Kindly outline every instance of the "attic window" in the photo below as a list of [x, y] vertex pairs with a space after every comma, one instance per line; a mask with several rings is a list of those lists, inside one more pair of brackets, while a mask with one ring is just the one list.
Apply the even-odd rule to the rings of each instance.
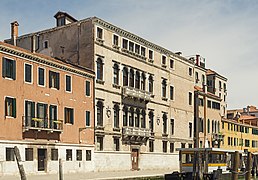
[[44, 41], [43, 45], [45, 49], [47, 49], [49, 45], [48, 42], [49, 41]]
[[57, 22], [57, 26], [61, 26], [65, 25], [65, 17], [62, 17], [58, 19]]
[[98, 27], [97, 28], [97, 38], [102, 39], [103, 39], [103, 29], [102, 29]]

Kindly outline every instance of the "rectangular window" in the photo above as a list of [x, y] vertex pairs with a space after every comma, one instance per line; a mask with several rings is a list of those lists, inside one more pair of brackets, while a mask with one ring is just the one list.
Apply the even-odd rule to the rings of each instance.
[[135, 45], [135, 52], [136, 54], [140, 54], [140, 45], [136, 44]]
[[97, 137], [97, 151], [103, 151], [103, 137]]
[[5, 78], [9, 78], [15, 80], [16, 78], [16, 61], [10, 59], [4, 58], [3, 57], [2, 66], [2, 77]]
[[174, 143], [170, 143], [170, 153], [174, 153]]
[[25, 64], [25, 82], [32, 83], [32, 65], [28, 64]]
[[103, 29], [102, 29], [98, 27], [97, 28], [97, 38], [102, 39], [103, 39]]
[[16, 99], [14, 98], [6, 97], [5, 100], [5, 116], [7, 116], [16, 118]]
[[86, 81], [86, 96], [90, 96], [90, 81]]
[[57, 161], [58, 159], [58, 149], [51, 149], [51, 160], [53, 161]]
[[172, 86], [170, 86], [170, 100], [174, 100], [174, 87]]
[[49, 88], [54, 88], [59, 89], [60, 84], [59, 79], [60, 79], [59, 75], [60, 76], [58, 72], [49, 71]]
[[120, 149], [119, 142], [119, 138], [114, 138], [114, 149], [115, 151], [119, 151]]
[[56, 124], [57, 120], [57, 106], [53, 105], [50, 105], [49, 108], [49, 116], [50, 124], [50, 128], [57, 129], [58, 127], [57, 126], [57, 122]]
[[33, 161], [33, 148], [25, 148], [25, 161]]
[[91, 150], [86, 150], [86, 161], [91, 161]]
[[185, 148], [185, 143], [181, 143], [181, 148]]
[[6, 148], [6, 161], [14, 161], [15, 160], [14, 155], [14, 148]]
[[149, 50], [149, 59], [152, 60], [153, 60], [153, 51], [151, 50]]
[[40, 121], [38, 125], [41, 127], [46, 127], [44, 128], [48, 127], [47, 118], [47, 109], [48, 105], [46, 104], [41, 103], [37, 103], [37, 118], [41, 120]]
[[174, 69], [174, 60], [172, 59], [170, 59], [170, 68], [173, 69]]
[[208, 100], [208, 106], [207, 104], [208, 108], [211, 108], [211, 102], [212, 101]]
[[163, 55], [162, 58], [162, 65], [166, 65], [166, 56]]
[[86, 111], [86, 126], [90, 126], [90, 111]]
[[82, 161], [82, 150], [76, 150], [76, 160], [78, 161]]
[[71, 76], [67, 75], [65, 76], [66, 78], [66, 90], [67, 92], [71, 92], [72, 90], [72, 81]]
[[129, 42], [129, 51], [134, 52], [134, 43], [130, 41]]
[[154, 141], [153, 140], [149, 140], [149, 152], [154, 152]]
[[192, 94], [193, 93], [189, 92], [189, 105], [192, 105]]
[[45, 86], [45, 69], [39, 67], [38, 70], [38, 85]]
[[45, 49], [49, 48], [48, 47], [48, 41], [44, 41], [44, 43], [43, 44]]
[[65, 114], [65, 123], [74, 124], [74, 109], [70, 108], [64, 108]]
[[145, 47], [141, 47], [141, 55], [145, 57], [146, 52], [146, 48]]
[[192, 68], [189, 67], [189, 71], [187, 72], [189, 72], [189, 76], [192, 76]]
[[114, 34], [113, 37], [113, 45], [118, 46], [119, 37], [118, 36]]
[[170, 126], [171, 124], [171, 135], [174, 135], [174, 119], [171, 119]]
[[167, 141], [162, 141], [163, 147], [163, 153], [166, 153], [167, 151]]
[[123, 40], [122, 48], [127, 49], [128, 49], [128, 40], [124, 39]]
[[192, 137], [192, 124], [193, 123], [189, 122], [189, 137]]
[[66, 149], [66, 161], [72, 161], [72, 149]]

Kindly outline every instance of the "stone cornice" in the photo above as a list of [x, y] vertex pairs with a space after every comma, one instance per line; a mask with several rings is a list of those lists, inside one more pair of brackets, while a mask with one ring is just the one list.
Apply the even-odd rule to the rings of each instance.
[[[28, 60], [43, 64], [49, 66], [62, 70], [67, 71], [86, 77], [90, 78], [94, 78], [94, 76], [93, 72], [90, 73], [93, 75], [89, 75], [91, 74], [84, 72], [87, 70], [85, 68], [77, 66], [70, 64], [67, 63], [67, 64], [68, 65], [62, 64], [66, 62], [59, 62], [61, 63], [56, 62], [53, 60], [49, 60], [45, 58], [29, 53], [25, 52], [27, 51], [16, 50], [18, 49], [8, 47], [1, 44], [0, 47], [0, 52], [7, 53], [11, 55], [18, 56], [18, 57], [28, 59]], [[76, 66], [74, 67], [69, 67], [69, 65], [72, 66]]]
[[176, 57], [182, 60], [192, 64], [195, 63], [191, 60], [187, 59], [172, 52], [171, 51], [164, 48], [148, 41], [136, 35], [124, 30], [109, 23], [99, 18], [95, 17], [93, 19], [92, 17], [93, 23], [94, 23], [112, 31], [115, 32], [120, 35], [124, 37], [135, 41], [149, 48], [154, 49], [159, 52], [168, 56], [175, 57]]

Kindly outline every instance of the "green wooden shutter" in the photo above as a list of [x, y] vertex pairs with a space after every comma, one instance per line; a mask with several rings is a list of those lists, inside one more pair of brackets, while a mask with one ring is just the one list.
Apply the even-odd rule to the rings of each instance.
[[37, 118], [39, 118], [39, 108], [40, 104], [38, 102], [37, 104]]
[[7, 98], [5, 98], [5, 116], [7, 116]]
[[60, 87], [60, 75], [61, 74], [57, 73], [56, 74], [57, 83], [56, 81], [57, 84], [57, 88], [59, 91]]
[[86, 111], [86, 126], [90, 126], [90, 112], [88, 111]]
[[52, 82], [51, 79], [52, 73], [53, 72], [49, 71], [49, 88], [53, 87], [52, 86]]
[[74, 109], [71, 109], [71, 124], [74, 124]]
[[16, 118], [16, 99], [14, 97], [12, 102], [13, 104], [12, 103], [13, 106], [13, 117]]
[[86, 95], [89, 96], [90, 96], [90, 82], [88, 81], [86, 81]]
[[35, 118], [35, 102], [31, 102], [31, 118]]
[[50, 105], [49, 108], [49, 120], [53, 120], [52, 117], [52, 111], [53, 105]]
[[4, 57], [2, 60], [2, 77], [6, 77], [6, 60]]
[[12, 61], [13, 63], [13, 68], [12, 71], [13, 69], [12, 79], [15, 80], [16, 78], [16, 61]]

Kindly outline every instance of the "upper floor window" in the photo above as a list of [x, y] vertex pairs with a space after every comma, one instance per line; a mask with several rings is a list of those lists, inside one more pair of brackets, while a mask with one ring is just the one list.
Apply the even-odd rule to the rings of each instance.
[[25, 79], [25, 82], [32, 83], [32, 65], [28, 64], [25, 64], [25, 68], [24, 66], [25, 70], [25, 77], [24, 75]]
[[153, 60], [153, 51], [151, 50], [149, 50], [149, 59], [152, 60]]
[[192, 68], [189, 67], [188, 74], [189, 72], [189, 76], [192, 76]]
[[145, 90], [145, 82], [146, 76], [145, 78], [145, 73], [143, 72], [141, 76], [141, 90]]
[[97, 126], [103, 126], [103, 102], [102, 101], [98, 101], [97, 104]]
[[97, 28], [97, 38], [102, 39], [103, 39], [103, 29], [102, 29], [98, 27]]
[[136, 44], [135, 45], [135, 53], [140, 54], [140, 45]]
[[59, 81], [60, 77], [59, 79], [59, 73], [57, 72], [49, 71], [49, 88], [54, 88], [59, 89], [60, 79]]
[[153, 111], [150, 111], [149, 114], [149, 128], [152, 133], [154, 129], [154, 115]]
[[128, 126], [128, 109], [125, 105], [123, 108], [123, 126]]
[[205, 77], [206, 76], [202, 75], [202, 84], [205, 85]]
[[16, 61], [10, 59], [4, 58], [3, 57], [2, 66], [2, 77], [5, 78], [9, 78], [15, 80], [16, 78]]
[[118, 46], [119, 38], [118, 36], [114, 34], [113, 37], [113, 45]]
[[65, 114], [65, 123], [74, 124], [74, 109], [72, 108], [66, 108], [65, 106], [64, 110]]
[[162, 55], [162, 65], [166, 65], [166, 56]]
[[91, 92], [90, 94], [91, 91], [90, 90], [90, 81], [86, 81], [86, 96], [90, 96]]
[[141, 55], [145, 57], [146, 52], [146, 48], [145, 47], [141, 47]]
[[86, 126], [90, 126], [90, 111], [86, 111]]
[[123, 69], [123, 86], [128, 86], [128, 70], [125, 66]]
[[170, 68], [173, 69], [174, 69], [174, 60], [172, 59], [170, 59]]
[[103, 80], [103, 63], [101, 59], [99, 57], [97, 60], [97, 79], [99, 80]]
[[113, 67], [113, 83], [117, 85], [119, 84], [119, 68], [118, 64], [115, 63]]
[[130, 41], [129, 42], [129, 51], [134, 52], [134, 43]]
[[188, 97], [189, 101], [189, 105], [192, 105], [192, 93], [190, 91]]
[[139, 89], [140, 87], [140, 75], [139, 71], [136, 71], [135, 82], [135, 88]]
[[189, 137], [192, 137], [192, 124], [193, 123], [189, 122]]
[[13, 117], [16, 118], [16, 100], [15, 98], [7, 97], [5, 99], [5, 116]]
[[132, 68], [130, 71], [130, 78], [129, 76], [130, 79], [130, 83], [129, 81], [130, 84], [129, 85], [131, 86], [129, 87], [134, 87], [134, 71]]
[[226, 85], [226, 83], [223, 84], [224, 88], [224, 92], [225, 91], [227, 90]]
[[171, 135], [174, 135], [174, 131], [175, 127], [174, 129], [175, 125], [174, 119], [171, 119], [170, 126], [171, 124]]
[[114, 126], [115, 128], [119, 128], [119, 106], [120, 105], [116, 104], [114, 106]]
[[122, 44], [122, 48], [127, 49], [128, 49], [128, 40], [127, 39], [123, 39]]
[[174, 100], [174, 87], [172, 86], [170, 86], [170, 100]]
[[162, 82], [162, 97], [165, 98], [166, 98], [166, 90], [167, 84], [167, 80], [163, 79]]
[[154, 80], [153, 82], [153, 76], [151, 74], [149, 77], [149, 92], [152, 93], [153, 93], [153, 84]]
[[167, 134], [167, 114], [165, 113], [164, 112], [162, 117], [163, 121], [163, 133], [166, 134]]
[[222, 84], [220, 80], [219, 82], [219, 90], [223, 89], [222, 88]]
[[43, 46], [46, 50], [49, 46], [49, 45], [48, 41], [44, 41]]
[[71, 92], [72, 90], [72, 81], [71, 76], [67, 75], [65, 76], [66, 78], [66, 90], [67, 92]]
[[195, 71], [195, 83], [198, 83], [199, 81], [199, 77], [197, 76], [199, 76], [197, 71], [196, 73]]
[[39, 67], [38, 70], [38, 85], [45, 86], [45, 69]]

